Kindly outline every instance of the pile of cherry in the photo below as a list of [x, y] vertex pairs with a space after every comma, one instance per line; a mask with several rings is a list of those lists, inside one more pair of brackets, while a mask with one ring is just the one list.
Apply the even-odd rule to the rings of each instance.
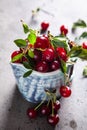
[[[43, 100], [41, 103], [34, 108], [28, 108], [27, 113], [28, 117], [31, 119], [36, 119], [39, 114], [43, 116], [46, 116], [47, 120], [47, 121], [50, 125], [54, 126], [59, 122], [59, 118], [58, 111], [60, 108], [61, 107], [60, 104], [59, 100], [56, 99], [56, 97], [55, 92], [51, 92], [47, 91], [46, 94], [47, 94], [49, 98], [47, 99], [49, 99], [48, 102]], [[70, 96], [71, 94], [71, 89], [67, 86], [61, 86], [60, 88], [60, 92], [61, 96], [65, 97], [65, 98]]]
[[[18, 55], [21, 55], [23, 53], [25, 54], [20, 58], [19, 59], [14, 61], [14, 63], [22, 63], [26, 61], [26, 62], [28, 61], [26, 57], [29, 56], [27, 57], [31, 57], [30, 58], [34, 64], [33, 69], [34, 70], [41, 72], [49, 72], [54, 71], [61, 68], [60, 64], [60, 60], [58, 59], [62, 59], [65, 63], [68, 59], [68, 58], [66, 50], [62, 47], [56, 47], [56, 50], [52, 45], [50, 41], [48, 36], [46, 35], [39, 35], [41, 36], [37, 36], [36, 41], [34, 44], [35, 45], [33, 45], [29, 43], [28, 43], [27, 47], [23, 49], [24, 48], [20, 48], [19, 50], [13, 52], [11, 56], [11, 60], [12, 59]], [[63, 24], [60, 29], [61, 33], [62, 34], [66, 35], [68, 33], [68, 29], [65, 28]], [[46, 30], [48, 26], [48, 24], [47, 23], [43, 23], [41, 24], [42, 30]]]

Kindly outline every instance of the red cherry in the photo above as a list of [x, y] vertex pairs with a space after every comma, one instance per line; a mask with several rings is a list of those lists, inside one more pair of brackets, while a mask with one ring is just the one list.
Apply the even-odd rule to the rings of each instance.
[[66, 86], [61, 86], [60, 88], [60, 92], [61, 96], [65, 97], [69, 97], [71, 95], [71, 91], [70, 87]]
[[83, 42], [82, 45], [83, 48], [86, 49], [87, 49], [87, 42]]
[[49, 23], [47, 22], [42, 22], [41, 25], [41, 29], [45, 31], [45, 29], [46, 31], [49, 26]]
[[45, 61], [41, 61], [37, 63], [35, 69], [36, 71], [43, 72], [47, 72], [48, 70], [48, 65]]
[[27, 111], [27, 114], [29, 118], [36, 118], [37, 116], [37, 111], [35, 109], [31, 108], [30, 107]]
[[65, 50], [63, 47], [57, 47], [56, 50], [57, 53], [60, 58], [66, 62], [68, 58]]
[[48, 123], [53, 126], [54, 126], [59, 122], [59, 118], [58, 114], [53, 114], [55, 115], [49, 115], [47, 119]]
[[44, 49], [48, 48], [50, 44], [49, 45], [49, 41], [47, 37], [43, 36], [38, 36], [36, 40], [36, 43], [34, 45], [35, 48], [39, 48]]
[[51, 62], [54, 60], [55, 54], [53, 49], [52, 48], [48, 48], [44, 51], [43, 52], [42, 57], [44, 61]]
[[40, 50], [36, 50], [35, 48], [34, 53], [34, 60], [37, 62], [41, 60], [42, 58], [42, 52]]
[[62, 34], [66, 35], [68, 32], [68, 30], [63, 24], [60, 28], [60, 30], [61, 34]]
[[[14, 51], [11, 55], [11, 59], [12, 59], [19, 54], [21, 54], [21, 51]], [[14, 61], [14, 63], [21, 63], [21, 60], [23, 59], [19, 59], [19, 60]]]
[[60, 108], [60, 103], [57, 99], [57, 101], [53, 103], [53, 108], [56, 113]]
[[50, 113], [50, 109], [47, 105], [43, 105], [41, 108], [41, 114], [44, 115], [48, 115]]
[[58, 60], [53, 60], [55, 61], [51, 62], [50, 68], [53, 72], [54, 71], [60, 68], [60, 64]]

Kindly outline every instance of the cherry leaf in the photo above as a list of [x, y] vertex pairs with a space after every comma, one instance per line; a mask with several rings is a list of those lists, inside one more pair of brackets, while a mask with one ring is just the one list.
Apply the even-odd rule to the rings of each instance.
[[21, 53], [17, 55], [12, 58], [11, 62], [14, 62], [22, 58], [23, 54], [24, 53]]
[[25, 78], [29, 76], [32, 72], [32, 70], [27, 71], [26, 73], [24, 73], [23, 77]]
[[19, 47], [25, 47], [27, 44], [25, 40], [21, 39], [18, 39], [14, 40], [15, 44]]

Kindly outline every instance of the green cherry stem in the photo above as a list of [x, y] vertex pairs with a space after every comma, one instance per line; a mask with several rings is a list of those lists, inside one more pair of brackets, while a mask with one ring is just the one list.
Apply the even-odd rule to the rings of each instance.
[[34, 110], [36, 110], [43, 104], [46, 99], [46, 95], [39, 105], [36, 106]]

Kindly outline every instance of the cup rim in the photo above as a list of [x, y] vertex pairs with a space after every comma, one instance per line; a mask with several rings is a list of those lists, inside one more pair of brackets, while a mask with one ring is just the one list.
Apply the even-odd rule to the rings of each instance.
[[[60, 70], [62, 69], [57, 69], [57, 70], [50, 72], [46, 72], [44, 73], [33, 70], [32, 74], [35, 74], [39, 76], [47, 76], [56, 75], [61, 72], [62, 73], [64, 73]], [[9, 64], [13, 65], [25, 68], [27, 70], [29, 70], [22, 65], [23, 64], [17, 63], [11, 63]]]

